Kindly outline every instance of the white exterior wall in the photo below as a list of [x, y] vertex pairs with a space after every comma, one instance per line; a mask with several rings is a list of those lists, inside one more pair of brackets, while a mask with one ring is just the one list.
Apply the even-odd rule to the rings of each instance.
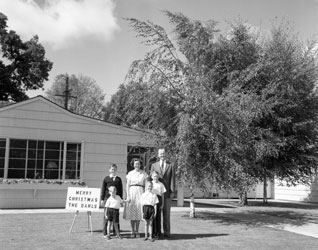
[[[82, 143], [83, 165], [81, 166], [82, 180], [86, 183], [88, 187], [97, 188], [101, 188], [103, 178], [108, 174], [108, 168], [111, 163], [117, 164], [118, 168], [118, 176], [120, 176], [125, 184], [127, 157], [127, 145], [147, 145], [145, 136], [139, 131], [111, 124], [74, 114], [54, 104], [42, 97], [37, 97], [27, 101], [8, 106], [0, 109], [0, 138], [23, 139], [76, 142]], [[0, 208], [18, 208], [41, 207], [64, 207], [65, 203], [67, 187], [55, 187], [61, 185], [55, 184], [48, 184], [44, 187], [35, 186], [27, 187], [27, 189], [20, 184], [0, 184]]]
[[[238, 194], [234, 191], [229, 191], [217, 189], [214, 188], [204, 193], [204, 192], [196, 188], [194, 194], [195, 198], [239, 198]], [[254, 189], [247, 193], [249, 199], [253, 199], [251, 198], [258, 199], [263, 198], [263, 183], [260, 183], [256, 185]], [[267, 187], [267, 198], [270, 198], [269, 199], [274, 197], [274, 183], [269, 181]], [[184, 197], [186, 198], [190, 197], [190, 193], [188, 189], [184, 189]], [[218, 196], [216, 197], [213, 196], [213, 193], [216, 194], [217, 192]]]
[[311, 186], [303, 185], [298, 185], [294, 187], [288, 187], [286, 184], [282, 185], [277, 181], [275, 183], [275, 199], [288, 200], [299, 201], [314, 202], [318, 202], [318, 175], [314, 180]]

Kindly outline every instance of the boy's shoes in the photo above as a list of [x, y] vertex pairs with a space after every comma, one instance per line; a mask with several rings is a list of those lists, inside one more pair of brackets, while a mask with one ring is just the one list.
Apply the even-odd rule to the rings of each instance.
[[147, 241], [148, 239], [148, 237], [146, 237], [145, 236], [144, 241]]
[[111, 239], [109, 235], [106, 235], [106, 239], [109, 240]]
[[149, 240], [150, 242], [154, 242], [155, 240], [154, 239], [150, 237]]
[[121, 235], [117, 235], [116, 238], [121, 239], [122, 239], [122, 236]]

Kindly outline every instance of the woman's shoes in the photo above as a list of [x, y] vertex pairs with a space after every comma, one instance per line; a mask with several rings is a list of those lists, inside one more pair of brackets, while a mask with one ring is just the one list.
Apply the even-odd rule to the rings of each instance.
[[154, 242], [155, 240], [151, 237], [147, 239], [151, 242]]

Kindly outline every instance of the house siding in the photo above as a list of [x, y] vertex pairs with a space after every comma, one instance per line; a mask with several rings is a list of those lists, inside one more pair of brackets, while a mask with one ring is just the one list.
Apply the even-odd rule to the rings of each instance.
[[[35, 97], [37, 98], [1, 108], [0, 111], [0, 138], [62, 141], [82, 143], [83, 147], [82, 154], [83, 154], [82, 179], [88, 187], [95, 188], [100, 188], [104, 177], [108, 174], [108, 168], [111, 163], [117, 164], [118, 168], [118, 175], [124, 182], [127, 170], [127, 146], [140, 144], [145, 145], [149, 143], [149, 137], [146, 141], [142, 131], [135, 130], [115, 125], [89, 118], [73, 114], [54, 104], [42, 97]], [[64, 207], [66, 197], [67, 187], [63, 190], [54, 190], [54, 184], [48, 185], [48, 189], [20, 189], [18, 184], [13, 184], [15, 189], [7, 189], [5, 184], [0, 184], [0, 208], [21, 208], [44, 207]]]

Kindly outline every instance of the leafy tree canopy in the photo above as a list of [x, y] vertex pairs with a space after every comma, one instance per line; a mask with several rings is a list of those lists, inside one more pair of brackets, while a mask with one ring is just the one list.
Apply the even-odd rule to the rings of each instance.
[[35, 36], [28, 41], [24, 42], [20, 39], [20, 37], [14, 30], [7, 31], [7, 18], [4, 14], [0, 13], [0, 45], [1, 49], [0, 70], [0, 100], [5, 100], [20, 101], [28, 98], [26, 94], [26, 90], [35, 90], [43, 87], [43, 81], [48, 80], [49, 72], [52, 67], [52, 63], [45, 58], [45, 48], [38, 42], [39, 38]]
[[69, 87], [68, 100], [68, 109], [73, 112], [79, 114], [98, 119], [103, 119], [104, 109], [104, 105], [105, 95], [102, 90], [92, 78], [81, 74], [77, 75], [71, 75], [71, 76], [60, 74], [55, 79], [50, 89], [46, 91], [47, 98], [64, 107], [65, 101], [66, 79], [68, 76]]
[[[144, 22], [132, 18], [127, 20], [145, 44], [150, 46], [151, 50], [142, 61], [134, 62], [128, 73], [128, 79], [133, 80], [122, 87], [131, 88], [130, 83], [135, 82], [147, 89], [156, 87], [158, 95], [165, 96], [166, 104], [174, 107], [174, 114], [166, 117], [173, 126], [166, 128], [167, 136], [166, 140], [174, 152], [179, 180], [190, 185], [199, 185], [204, 180], [209, 179], [224, 188], [231, 187], [244, 194], [258, 181], [264, 181], [275, 176], [292, 184], [306, 181], [316, 172], [318, 157], [317, 105], [318, 98], [316, 84], [318, 79], [317, 59], [312, 46], [305, 46], [295, 38], [293, 31], [286, 25], [274, 26], [270, 35], [266, 38], [253, 31], [250, 26], [240, 20], [233, 23], [229, 32], [221, 33], [217, 28], [217, 22], [212, 20], [206, 22], [191, 20], [182, 14], [165, 12], [173, 27], [174, 41], [170, 39], [165, 29], [148, 21]], [[144, 97], [150, 103], [146, 119], [152, 119], [151, 104], [157, 101]], [[127, 113], [135, 110], [133, 103], [129, 103]], [[128, 121], [125, 116], [117, 115], [121, 122]], [[121, 104], [125, 105], [127, 98], [121, 98]], [[167, 129], [172, 129], [177, 132], [171, 133]], [[156, 113], [164, 111], [156, 109]]]

